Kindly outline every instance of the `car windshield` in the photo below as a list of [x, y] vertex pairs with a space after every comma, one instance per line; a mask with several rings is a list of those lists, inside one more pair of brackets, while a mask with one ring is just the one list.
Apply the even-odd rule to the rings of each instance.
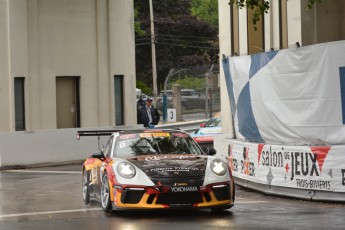
[[206, 124], [205, 127], [212, 127], [221, 126], [221, 120], [220, 116], [216, 116], [212, 117]]
[[121, 135], [117, 137], [115, 149], [115, 157], [132, 157], [144, 155], [161, 154], [204, 154], [200, 148], [191, 137], [187, 134], [179, 132], [149, 132], [133, 134]]

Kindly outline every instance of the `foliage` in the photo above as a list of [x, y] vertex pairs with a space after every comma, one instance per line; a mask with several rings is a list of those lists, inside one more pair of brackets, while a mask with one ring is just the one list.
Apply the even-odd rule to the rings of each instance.
[[229, 4], [232, 5], [235, 3], [240, 9], [246, 7], [250, 9], [254, 10], [251, 21], [256, 29], [255, 24], [259, 21], [261, 17], [264, 13], [268, 13], [269, 7], [270, 9], [269, 2], [270, 1], [264, 0], [230, 0]]
[[[178, 69], [188, 66], [207, 66], [205, 73], [211, 64], [219, 61], [218, 52], [219, 52], [218, 39], [218, 27], [210, 25], [208, 22], [202, 21], [191, 14], [191, 6], [192, 0], [152, 0], [153, 6], [155, 33], [154, 42], [155, 40], [156, 54], [157, 78], [157, 83], [158, 87], [163, 86], [169, 70], [173, 68]], [[141, 29], [145, 31], [145, 35], [136, 34], [136, 73], [137, 79], [144, 82], [148, 85], [152, 86], [152, 70], [151, 47], [150, 14], [148, 0], [134, 0], [135, 7], [138, 11], [137, 21], [140, 22]]]
[[203, 89], [205, 89], [205, 78], [198, 78], [191, 76], [187, 76], [187, 77], [175, 80], [170, 83], [169, 86], [171, 85], [171, 86], [175, 84], [179, 84], [180, 85], [184, 87], [182, 88], [193, 89], [199, 91]]
[[316, 3], [320, 3], [323, 1], [321, 0], [308, 0], [308, 2], [307, 9], [311, 9], [314, 5]]
[[[241, 9], [245, 7], [254, 10], [251, 21], [253, 23], [254, 27], [255, 28], [256, 23], [260, 20], [261, 16], [265, 13], [268, 13], [268, 11], [270, 7], [269, 1], [267, 0], [229, 0], [229, 5], [231, 5], [235, 4]], [[308, 2], [307, 9], [311, 9], [315, 4], [316, 3], [320, 3], [323, 1], [321, 0], [308, 0]]]
[[[134, 25], [135, 33], [139, 35], [140, 36], [146, 35], [146, 32], [145, 31], [141, 29], [141, 25], [140, 21], [136, 21], [134, 23]], [[134, 9], [134, 15], [135, 21], [138, 18], [138, 9]]]
[[218, 0], [192, 0], [191, 6], [192, 5], [191, 11], [192, 15], [203, 21], [205, 21], [214, 26], [218, 26]]
[[147, 95], [153, 95], [153, 93], [151, 87], [150, 87], [145, 83], [139, 80], [137, 80], [136, 83], [136, 88], [140, 89], [143, 91], [141, 92]]

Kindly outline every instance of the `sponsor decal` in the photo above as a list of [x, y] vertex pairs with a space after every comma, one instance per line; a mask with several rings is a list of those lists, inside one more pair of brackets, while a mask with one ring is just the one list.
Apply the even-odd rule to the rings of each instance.
[[182, 137], [186, 138], [187, 136], [188, 138], [188, 134], [182, 133], [172, 133], [173, 136]]
[[161, 168], [157, 168], [149, 169], [150, 172], [185, 172], [194, 171], [198, 171], [199, 169], [195, 167], [159, 167]]
[[154, 133], [150, 132], [151, 133], [140, 133], [140, 137], [170, 137], [170, 133], [160, 133], [162, 132], [158, 133]]
[[124, 140], [127, 139], [131, 139], [136, 137], [136, 134], [125, 134], [127, 135], [122, 135], [121, 134], [120, 139]]
[[148, 161], [153, 161], [166, 160], [177, 159], [181, 160], [188, 159], [195, 159], [195, 156], [179, 155], [172, 155], [158, 156], [154, 155], [156, 156], [151, 156], [145, 157], [145, 160]]
[[189, 184], [185, 183], [174, 183], [174, 186], [187, 186]]
[[171, 191], [174, 192], [193, 192], [198, 191], [198, 187], [194, 186], [185, 186], [181, 187], [171, 187]]

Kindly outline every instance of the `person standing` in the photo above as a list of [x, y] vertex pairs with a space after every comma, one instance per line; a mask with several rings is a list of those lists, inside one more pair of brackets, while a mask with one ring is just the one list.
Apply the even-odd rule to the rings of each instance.
[[144, 127], [149, 128], [154, 128], [158, 123], [160, 119], [160, 115], [158, 111], [152, 104], [152, 99], [150, 98], [148, 98], [145, 103], [145, 106], [141, 107], [139, 111], [140, 118], [139, 123], [144, 125]]

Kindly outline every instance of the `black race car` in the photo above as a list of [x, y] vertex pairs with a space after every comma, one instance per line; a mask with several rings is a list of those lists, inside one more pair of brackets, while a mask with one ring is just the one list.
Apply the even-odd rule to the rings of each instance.
[[217, 210], [232, 208], [234, 201], [234, 182], [228, 164], [214, 156], [217, 150], [208, 147], [205, 154], [199, 146], [187, 133], [177, 130], [146, 130], [116, 131], [78, 131], [78, 136], [95, 136], [110, 135], [108, 142], [103, 149], [95, 153], [83, 163], [82, 191], [84, 203], [88, 204], [93, 200], [99, 200], [105, 213], [114, 210], [147, 209], [172, 209], [209, 208]]

